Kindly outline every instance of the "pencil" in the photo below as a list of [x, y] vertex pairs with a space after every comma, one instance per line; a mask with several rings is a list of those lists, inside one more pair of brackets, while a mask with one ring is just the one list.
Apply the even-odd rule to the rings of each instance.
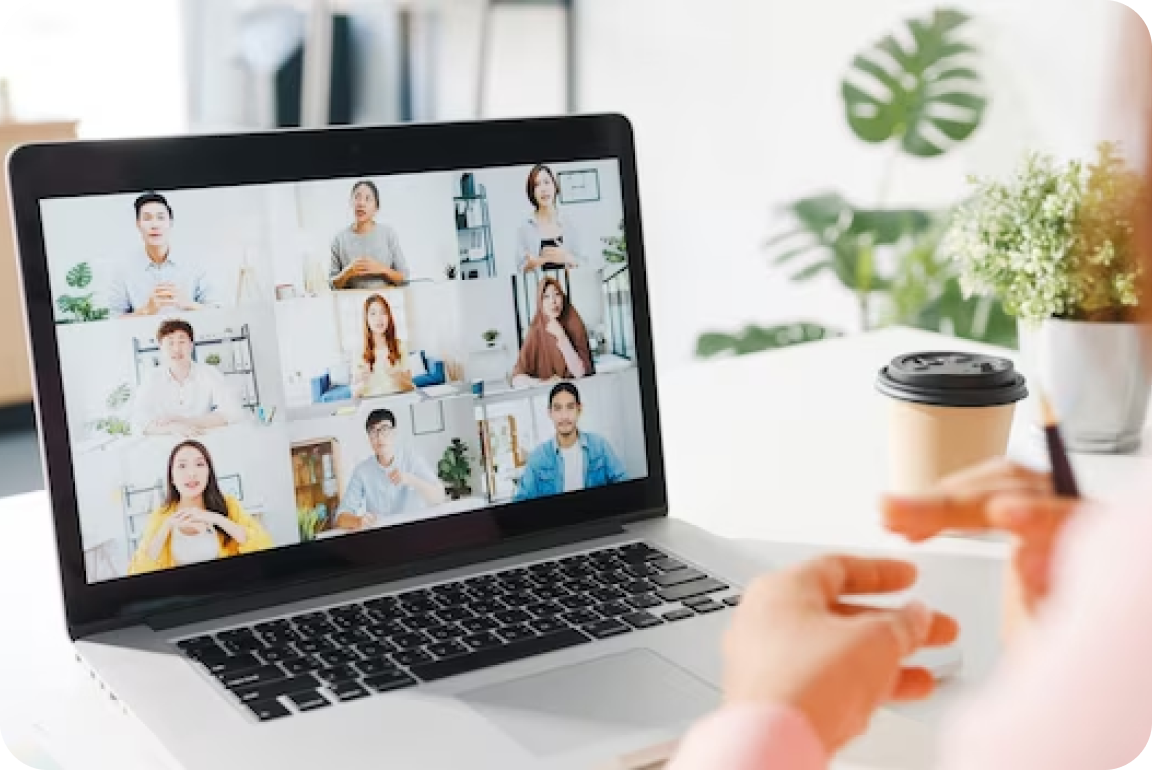
[[1042, 391], [1039, 396], [1047, 447], [1052, 473], [1055, 493], [1060, 497], [1078, 499], [1080, 494], [1078, 486], [1059, 428], [1057, 419], [1051, 404]]

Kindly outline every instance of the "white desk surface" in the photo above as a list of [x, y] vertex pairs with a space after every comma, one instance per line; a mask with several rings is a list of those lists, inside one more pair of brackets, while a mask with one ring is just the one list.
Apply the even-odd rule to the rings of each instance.
[[[882, 530], [874, 504], [883, 488], [886, 468], [885, 401], [872, 390], [877, 369], [899, 353], [937, 348], [987, 349], [921, 332], [894, 330], [691, 367], [661, 377], [660, 396], [672, 514], [724, 536], [738, 538], [769, 565], [787, 563], [825, 549], [903, 552], [922, 565], [922, 580], [915, 593], [958, 617], [964, 629], [965, 680], [979, 679], [989, 671], [997, 656], [999, 584], [1004, 545], [988, 540], [948, 539], [914, 550]], [[43, 492], [0, 501], [4, 535], [0, 540], [0, 596], [11, 626], [0, 638], [0, 727], [7, 744], [41, 767], [55, 767], [43, 757], [45, 748], [61, 768], [152, 770], [160, 765], [128, 740], [124, 723], [81, 677], [63, 628], [48, 504]], [[1137, 457], [1075, 457], [1082, 487], [1093, 496], [1106, 496], [1121, 486]], [[904, 710], [905, 714], [934, 726], [965, 681], [960, 681], [931, 702]], [[1012, 454], [1033, 457], [1040, 448], [1028, 424], [1031, 409], [1026, 405], [1018, 411]], [[900, 770], [914, 766], [898, 758], [882, 766]]]

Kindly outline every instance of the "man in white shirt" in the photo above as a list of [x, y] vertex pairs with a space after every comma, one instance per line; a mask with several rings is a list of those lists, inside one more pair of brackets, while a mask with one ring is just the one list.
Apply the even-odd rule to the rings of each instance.
[[200, 435], [206, 430], [239, 422], [244, 419], [244, 410], [237, 395], [224, 376], [214, 367], [193, 361], [194, 333], [192, 326], [187, 321], [172, 319], [161, 324], [156, 335], [163, 362], [142, 384], [135, 400], [133, 425], [136, 433], [146, 435], [170, 434], [186, 438]]

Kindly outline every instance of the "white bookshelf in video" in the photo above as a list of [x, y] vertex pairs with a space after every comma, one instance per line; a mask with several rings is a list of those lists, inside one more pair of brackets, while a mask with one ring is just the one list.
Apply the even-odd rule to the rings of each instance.
[[[230, 328], [224, 330], [222, 334], [199, 337], [194, 341], [194, 358], [197, 362], [213, 366], [226, 376], [238, 394], [244, 407], [252, 411], [260, 404], [259, 385], [254, 364], [249, 326], [244, 323], [237, 332]], [[144, 344], [134, 339], [134, 349], [137, 384], [142, 384], [152, 371], [161, 366], [160, 348], [154, 339]]]

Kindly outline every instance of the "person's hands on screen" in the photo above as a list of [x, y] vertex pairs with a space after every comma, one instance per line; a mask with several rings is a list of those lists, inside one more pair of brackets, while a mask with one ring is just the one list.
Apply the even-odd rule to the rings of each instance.
[[175, 304], [175, 287], [170, 283], [160, 283], [155, 286], [141, 310], [145, 315], [154, 315], [159, 313], [166, 308]]
[[196, 305], [188, 295], [180, 288], [173, 284], [166, 284], [169, 305], [185, 311], [196, 309]]
[[921, 699], [933, 693], [934, 681], [928, 670], [902, 667], [902, 660], [924, 646], [947, 646], [957, 638], [959, 629], [955, 621], [916, 602], [899, 609], [874, 609], [842, 602], [844, 596], [900, 592], [912, 586], [916, 578], [916, 567], [905, 562], [826, 556], [756, 580], [745, 593], [724, 642], [725, 669], [724, 686], [726, 702], [788, 705], [805, 715], [830, 755], [866, 729], [875, 710], [890, 701]]
[[559, 341], [567, 337], [562, 325], [555, 319], [550, 319], [546, 325], [545, 331]]
[[887, 497], [883, 502], [885, 526], [917, 543], [947, 531], [976, 532], [998, 530], [1013, 534], [1016, 538], [1012, 564], [1024, 609], [1032, 613], [1050, 590], [1053, 557], [1060, 533], [1083, 501], [1055, 496], [1051, 475], [1032, 470], [1001, 457], [943, 479], [930, 494], [922, 497]]

